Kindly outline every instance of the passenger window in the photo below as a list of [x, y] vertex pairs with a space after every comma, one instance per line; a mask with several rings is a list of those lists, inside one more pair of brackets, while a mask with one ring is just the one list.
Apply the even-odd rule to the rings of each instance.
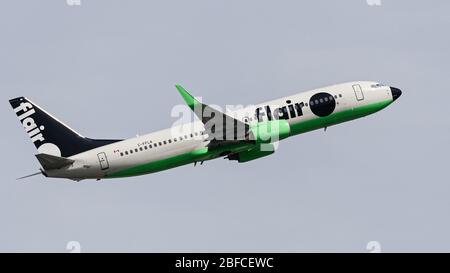
[[191, 132], [190, 137], [193, 138], [193, 134]]
[[184, 138], [187, 139], [188, 138], [187, 135], [184, 135]]
[[339, 97], [342, 98], [342, 94], [339, 94]]
[[179, 137], [179, 140], [182, 141], [184, 139], [181, 137]]
[[138, 152], [138, 149], [136, 147], [135, 152]]
[[172, 143], [172, 140], [170, 139], [169, 138], [168, 143]]
[[315, 100], [314, 103], [317, 104], [320, 102], [317, 100]]
[[323, 103], [323, 99], [321, 99], [323, 98], [319, 99], [320, 103]]
[[164, 140], [163, 143], [165, 145], [168, 143]]
[[140, 147], [140, 151], [143, 151], [143, 149], [144, 148]]
[[158, 142], [158, 145], [161, 146], [163, 144], [160, 142]]
[[177, 138], [174, 138], [173, 141], [176, 142], [177, 142]]
[[152, 147], [152, 145], [149, 145], [150, 150]]
[[130, 150], [130, 154], [133, 154], [133, 150]]
[[125, 155], [128, 155], [129, 154], [128, 151], [125, 151]]
[[144, 146], [144, 149], [147, 150], [149, 148], [146, 146]]
[[121, 157], [124, 156], [123, 152], [121, 152], [120, 155]]
[[198, 132], [195, 132], [195, 136], [198, 136]]

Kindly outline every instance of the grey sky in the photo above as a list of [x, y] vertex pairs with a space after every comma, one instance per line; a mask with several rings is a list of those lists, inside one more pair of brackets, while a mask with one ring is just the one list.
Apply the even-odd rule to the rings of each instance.
[[[322, 1], [140, 1], [82, 0], [82, 6], [70, 7], [63, 1], [2, 1], [0, 5], [0, 73], [2, 140], [2, 177], [0, 185], [0, 251], [65, 251], [67, 241], [80, 241], [83, 251], [364, 251], [368, 241], [379, 241], [383, 251], [450, 251], [450, 188], [448, 176], [450, 96], [448, 90], [450, 56], [449, 1], [382, 0], [382, 7], [369, 7], [364, 0]], [[84, 135], [97, 138], [124, 138], [169, 127], [176, 119], [169, 117], [172, 107], [183, 102], [174, 88], [175, 83], [183, 84], [192, 94], [203, 97], [204, 102], [221, 105], [257, 103], [314, 88], [352, 80], [374, 80], [401, 88], [404, 95], [387, 109], [366, 118], [291, 138], [283, 142], [275, 155], [244, 164], [218, 159], [197, 167], [186, 166], [168, 171], [134, 178], [75, 183], [38, 177], [18, 182], [15, 178], [36, 171], [39, 164], [34, 157], [35, 149], [20, 126], [8, 103], [9, 98], [25, 95]]]

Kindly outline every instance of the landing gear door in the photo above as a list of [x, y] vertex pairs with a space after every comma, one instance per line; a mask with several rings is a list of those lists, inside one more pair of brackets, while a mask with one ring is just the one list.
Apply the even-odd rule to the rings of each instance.
[[105, 153], [103, 152], [99, 153], [98, 154], [98, 158], [100, 165], [101, 170], [105, 170], [109, 168], [109, 164]]
[[354, 85], [353, 84], [353, 89], [355, 93], [356, 98], [359, 102], [360, 101], [364, 100], [364, 96], [361, 86], [358, 84]]

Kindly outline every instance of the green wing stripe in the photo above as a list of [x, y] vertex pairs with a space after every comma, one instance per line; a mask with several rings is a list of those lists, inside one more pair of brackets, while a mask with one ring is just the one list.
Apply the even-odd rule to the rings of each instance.
[[177, 84], [175, 86], [182, 97], [188, 106], [194, 111], [194, 108], [200, 104], [194, 97], [185, 90], [182, 86]]

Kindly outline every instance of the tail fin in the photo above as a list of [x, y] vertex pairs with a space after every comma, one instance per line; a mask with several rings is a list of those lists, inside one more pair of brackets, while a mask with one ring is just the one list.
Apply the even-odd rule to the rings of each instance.
[[9, 101], [25, 130], [38, 150], [39, 153], [43, 153], [59, 157], [69, 157], [76, 154], [95, 148], [116, 142], [121, 140], [97, 140], [84, 137], [63, 123], [29, 100], [24, 97], [18, 97]]

